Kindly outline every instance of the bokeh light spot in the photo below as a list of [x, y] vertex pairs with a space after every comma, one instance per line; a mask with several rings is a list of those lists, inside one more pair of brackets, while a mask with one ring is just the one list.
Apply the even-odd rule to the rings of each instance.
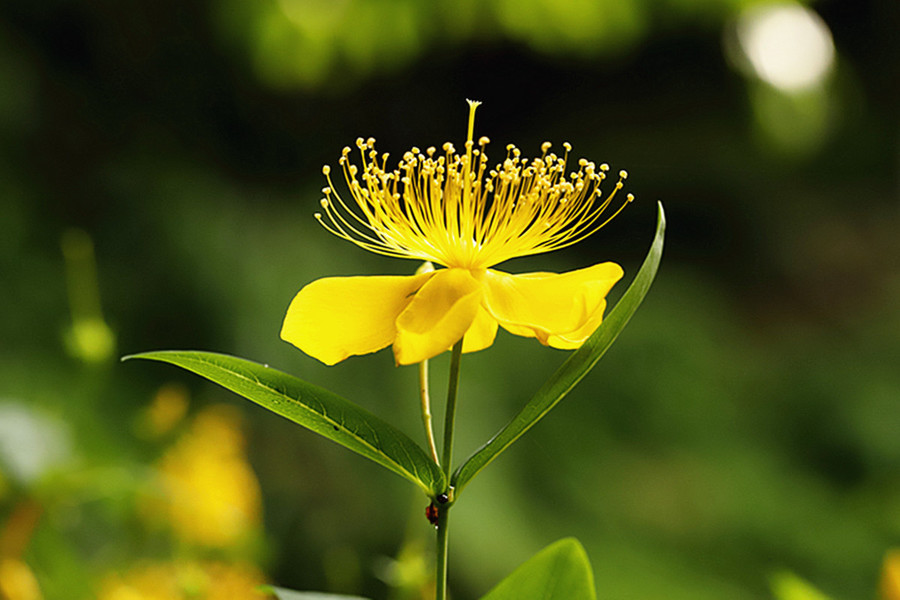
[[758, 77], [775, 87], [785, 91], [799, 91], [811, 88], [821, 83], [833, 68], [835, 50], [830, 30], [821, 18], [812, 10], [796, 4], [776, 4], [749, 9], [742, 14], [737, 25], [737, 34], [740, 47]]

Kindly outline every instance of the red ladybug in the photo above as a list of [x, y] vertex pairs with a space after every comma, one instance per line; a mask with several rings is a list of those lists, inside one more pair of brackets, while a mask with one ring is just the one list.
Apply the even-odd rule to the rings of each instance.
[[439, 515], [439, 510], [437, 506], [432, 502], [426, 507], [425, 511], [425, 515], [429, 522], [436, 527], [437, 527]]

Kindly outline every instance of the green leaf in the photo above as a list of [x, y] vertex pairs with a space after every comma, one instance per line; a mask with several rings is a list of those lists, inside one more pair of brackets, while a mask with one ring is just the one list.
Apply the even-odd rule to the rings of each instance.
[[441, 470], [419, 445], [402, 432], [364, 409], [334, 393], [263, 365], [228, 355], [196, 351], [159, 351], [126, 356], [123, 360], [138, 358], [170, 363], [202, 376], [282, 416], [346, 447], [404, 477], [417, 485], [432, 498], [446, 489], [445, 477]]
[[561, 366], [512, 420], [490, 440], [463, 463], [454, 473], [451, 482], [457, 494], [477, 474], [548, 413], [592, 369], [616, 339], [645, 297], [656, 275], [662, 254], [666, 221], [661, 202], [658, 206], [658, 222], [654, 240], [642, 266], [628, 289], [594, 334]]
[[486, 595], [481, 600], [596, 600], [593, 574], [588, 558], [582, 545], [575, 538], [565, 538], [550, 545], [520, 566]]
[[771, 577], [771, 584], [772, 590], [777, 600], [830, 600], [828, 596], [803, 579], [790, 572], [780, 572]]
[[280, 600], [369, 600], [362, 597], [354, 596], [331, 594], [316, 592], [301, 592], [289, 590], [272, 586], [263, 586], [260, 591], [273, 595]]

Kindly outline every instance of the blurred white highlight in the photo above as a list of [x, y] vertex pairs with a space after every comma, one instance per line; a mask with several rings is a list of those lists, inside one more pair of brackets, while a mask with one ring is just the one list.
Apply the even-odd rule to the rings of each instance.
[[737, 24], [737, 36], [740, 47], [758, 77], [775, 87], [787, 92], [797, 92], [819, 85], [833, 68], [835, 49], [830, 30], [821, 18], [812, 10], [796, 4], [775, 4], [750, 8], [741, 15]]
[[0, 471], [5, 471], [13, 480], [25, 485], [33, 483], [48, 471], [71, 459], [71, 444], [68, 430], [58, 421], [39, 413], [23, 403], [5, 400], [0, 400]]

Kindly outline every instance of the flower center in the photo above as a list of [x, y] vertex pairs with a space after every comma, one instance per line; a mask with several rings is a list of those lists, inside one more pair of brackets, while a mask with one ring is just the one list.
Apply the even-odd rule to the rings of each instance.
[[327, 164], [322, 170], [328, 182], [321, 205], [325, 212], [314, 215], [328, 231], [367, 250], [389, 256], [431, 261], [450, 267], [484, 269], [515, 257], [526, 256], [564, 248], [588, 237], [614, 218], [633, 197], [630, 193], [612, 215], [602, 218], [628, 175], [623, 169], [611, 193], [604, 199], [600, 188], [610, 167], [580, 158], [577, 171], [567, 173], [570, 144], [565, 143], [562, 157], [550, 152], [551, 142], [542, 143], [540, 158], [525, 159], [514, 145], [508, 144], [504, 161], [490, 169], [485, 149], [490, 140], [483, 135], [476, 146], [473, 140], [475, 110], [480, 103], [471, 101], [465, 154], [458, 154], [450, 141], [444, 144], [440, 155], [433, 146], [423, 152], [415, 147], [405, 153], [395, 169], [388, 170], [388, 153], [377, 154], [374, 138], [356, 140], [362, 168], [350, 162], [351, 148], [344, 147], [340, 161], [352, 201], [346, 202], [335, 190]]

